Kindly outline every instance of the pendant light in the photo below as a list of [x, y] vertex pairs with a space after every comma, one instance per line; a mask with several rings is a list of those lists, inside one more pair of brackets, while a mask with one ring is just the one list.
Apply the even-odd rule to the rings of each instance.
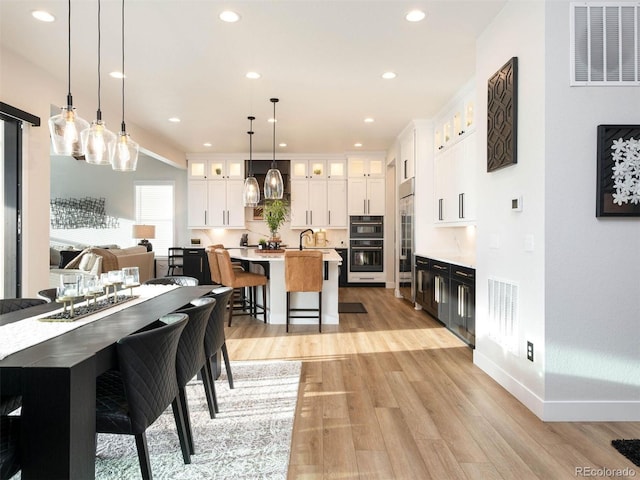
[[68, 3], [68, 83], [67, 106], [61, 108], [61, 113], [50, 118], [48, 122], [54, 153], [58, 155], [70, 155], [78, 158], [82, 157], [83, 153], [80, 137], [80, 132], [89, 127], [88, 122], [78, 116], [74, 107], [71, 92], [71, 84], [70, 80], [71, 72], [71, 0]]
[[271, 98], [270, 100], [273, 104], [273, 157], [271, 167], [268, 171], [265, 177], [264, 190], [265, 199], [283, 199], [284, 185], [281, 173], [277, 168], [275, 157], [276, 135], [275, 133], [276, 129], [276, 117], [275, 113], [276, 103], [280, 100], [277, 98]]
[[92, 122], [90, 127], [81, 132], [82, 145], [86, 162], [95, 165], [109, 165], [110, 161], [108, 149], [112, 148], [116, 138], [115, 134], [108, 130], [102, 121], [101, 102], [101, 1], [98, 0], [98, 100], [98, 104], [96, 120]]
[[121, 130], [118, 134], [115, 144], [110, 153], [111, 163], [113, 170], [122, 171], [135, 171], [137, 166], [139, 146], [136, 142], [132, 140], [130, 136], [126, 131], [125, 117], [124, 113], [125, 97], [125, 70], [124, 66], [125, 52], [124, 46], [125, 44], [125, 37], [124, 33], [125, 29], [124, 4], [124, 0], [122, 0], [122, 115]]
[[247, 178], [245, 179], [243, 191], [243, 202], [245, 207], [256, 207], [260, 200], [260, 191], [258, 183], [253, 174], [252, 165], [252, 137], [254, 133], [252, 127], [252, 123], [255, 117], [249, 115], [250, 125], [250, 131], [247, 132], [249, 136], [249, 170]]

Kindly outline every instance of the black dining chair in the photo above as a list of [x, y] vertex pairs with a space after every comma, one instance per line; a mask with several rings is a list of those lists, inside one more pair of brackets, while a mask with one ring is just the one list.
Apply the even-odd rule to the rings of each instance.
[[[217, 398], [215, 389], [214, 358], [217, 358], [218, 352], [222, 353], [224, 361], [230, 389], [234, 389], [233, 377], [227, 348], [224, 328], [225, 324], [226, 307], [234, 293], [233, 289], [229, 287], [221, 287], [215, 289], [204, 297], [216, 299], [216, 303], [210, 315], [205, 334], [204, 348], [206, 360], [205, 365], [205, 369], [200, 373], [203, 378], [207, 377], [210, 379], [211, 391], [207, 396], [210, 417], [215, 419], [215, 413], [219, 413]], [[194, 303], [200, 301], [200, 298], [191, 302]]]
[[[190, 453], [194, 455], [195, 451], [188, 406], [186, 395], [186, 386], [189, 381], [194, 378], [199, 371], [203, 370], [206, 362], [204, 347], [205, 333], [210, 316], [217, 300], [211, 298], [202, 298], [193, 301], [188, 305], [176, 311], [176, 313], [186, 314], [189, 318], [189, 322], [181, 334], [176, 357], [177, 382], [180, 401], [182, 407], [188, 446]], [[208, 377], [203, 376], [202, 380], [205, 387], [205, 394], [210, 388]]]
[[144, 284], [149, 285], [168, 285], [191, 286], [199, 286], [199, 280], [193, 277], [187, 276], [167, 276], [165, 277], [160, 277], [147, 280]]
[[49, 303], [54, 302], [57, 296], [57, 289], [55, 288], [47, 288], [49, 289], [44, 289], [39, 291], [38, 293], [38, 297], [42, 299], [43, 299]]
[[189, 450], [184, 448], [186, 444], [186, 432], [182, 415], [183, 409], [180, 403], [176, 373], [176, 355], [181, 334], [188, 323], [189, 317], [185, 314], [171, 314], [161, 318], [161, 327], [130, 335], [121, 339], [117, 343], [118, 370], [109, 370], [97, 377], [96, 402], [96, 433], [105, 433], [134, 435], [143, 479], [152, 479], [152, 474], [145, 430], [171, 405], [177, 426], [184, 462], [191, 463]]
[[20, 416], [0, 416], [0, 480], [7, 480], [14, 476], [20, 469], [20, 424], [21, 420]]
[[43, 304], [48, 303], [47, 301], [41, 298], [9, 298], [7, 299], [0, 299], [0, 314], [4, 314], [30, 307]]

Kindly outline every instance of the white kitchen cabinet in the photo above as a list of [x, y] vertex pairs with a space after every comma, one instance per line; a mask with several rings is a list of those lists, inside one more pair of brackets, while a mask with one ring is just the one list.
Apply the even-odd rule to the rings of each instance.
[[291, 180], [302, 179], [324, 179], [327, 177], [326, 166], [326, 160], [291, 160]]
[[415, 129], [411, 129], [401, 138], [400, 145], [400, 181], [404, 181], [414, 177], [415, 175], [416, 149], [416, 137], [417, 133]]
[[291, 228], [323, 227], [327, 226], [327, 182], [314, 180], [291, 180]]
[[445, 113], [436, 120], [433, 134], [435, 154], [452, 147], [475, 130], [475, 90], [471, 89], [460, 94]]
[[347, 206], [347, 180], [329, 180], [327, 183], [327, 208], [328, 214], [326, 228], [347, 228], [348, 223]]
[[385, 215], [385, 178], [364, 178], [350, 178], [348, 182], [348, 211], [349, 215]]
[[342, 159], [335, 159], [327, 161], [327, 179], [333, 180], [337, 180], [346, 179], [347, 175], [346, 161], [343, 157]]
[[434, 160], [435, 197], [434, 208], [435, 206], [434, 221], [439, 224], [468, 224], [475, 221], [476, 209], [476, 168], [475, 135], [471, 134], [437, 155]]
[[189, 228], [212, 228], [216, 227], [229, 228], [245, 228], [245, 216], [244, 207], [242, 202], [243, 180], [229, 180], [225, 181], [209, 180], [189, 180], [188, 185], [188, 210], [187, 219]]
[[385, 174], [385, 166], [383, 158], [363, 157], [350, 157], [348, 160], [348, 178], [359, 178], [363, 177], [372, 178], [384, 178]]
[[244, 160], [231, 160], [203, 158], [196, 157], [188, 159], [188, 175], [189, 179], [223, 180], [232, 179], [244, 179]]
[[208, 181], [208, 226], [212, 227], [231, 228], [245, 228], [245, 223], [244, 206], [242, 200], [244, 180], [228, 180], [223, 182], [217, 181]]
[[188, 206], [187, 219], [189, 228], [206, 227], [207, 225], [207, 213], [208, 203], [207, 180], [190, 180], [188, 183]]

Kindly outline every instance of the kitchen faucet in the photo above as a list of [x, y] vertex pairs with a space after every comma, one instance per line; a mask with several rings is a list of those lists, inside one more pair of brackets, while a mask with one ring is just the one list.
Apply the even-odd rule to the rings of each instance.
[[300, 234], [299, 241], [300, 241], [299, 246], [299, 250], [303, 250], [302, 239], [305, 233], [309, 232], [313, 233], [313, 230], [311, 229], [305, 229], [307, 230], [303, 230]]

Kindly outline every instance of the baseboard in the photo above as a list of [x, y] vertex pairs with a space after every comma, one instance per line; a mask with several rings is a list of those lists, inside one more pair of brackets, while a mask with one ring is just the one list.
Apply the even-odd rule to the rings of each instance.
[[545, 401], [516, 379], [503, 370], [500, 366], [475, 349], [473, 355], [473, 363], [483, 370], [537, 416], [542, 420], [548, 422], [563, 422], [576, 421], [585, 422], [606, 421], [635, 422], [640, 421], [640, 401]]
[[473, 363], [481, 369], [515, 397], [538, 417], [543, 420], [544, 410], [544, 401], [537, 395], [519, 381], [506, 372], [498, 365], [486, 356], [479, 352], [476, 348], [473, 352]]

